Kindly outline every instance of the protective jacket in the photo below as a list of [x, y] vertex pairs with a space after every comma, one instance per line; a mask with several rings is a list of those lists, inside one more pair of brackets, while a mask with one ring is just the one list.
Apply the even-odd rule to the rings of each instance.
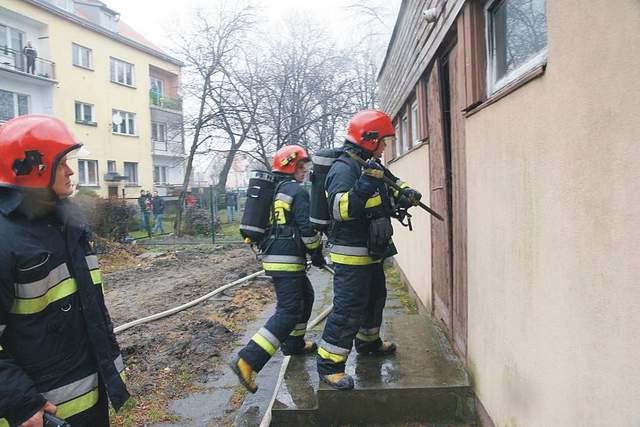
[[124, 365], [113, 331], [113, 326], [104, 303], [101, 275], [96, 255], [91, 242], [91, 234], [87, 226], [72, 217], [69, 201], [59, 201], [50, 213], [35, 219], [28, 219], [19, 212], [23, 195], [15, 190], [1, 189], [0, 194], [0, 239], [3, 243], [0, 248], [0, 425], [19, 425], [38, 411], [47, 400], [58, 406], [57, 416], [67, 418], [90, 408], [98, 401], [98, 380], [103, 383], [115, 409], [119, 409], [129, 397], [123, 378]]
[[[329, 235], [329, 243], [330, 257], [334, 263], [350, 265], [367, 265], [379, 262], [382, 259], [369, 257], [368, 241], [369, 237], [369, 227], [372, 219], [383, 217], [392, 217], [398, 193], [388, 188], [384, 183], [380, 183], [376, 192], [369, 198], [365, 200], [353, 189], [362, 172], [362, 167], [345, 152], [351, 150], [365, 160], [371, 157], [370, 153], [351, 143], [346, 142], [344, 147], [345, 153], [340, 156], [333, 164], [328, 173], [325, 184], [332, 225]], [[384, 173], [403, 187], [407, 185], [388, 172]], [[390, 240], [388, 252], [388, 257], [396, 253], [395, 248]]]
[[263, 253], [263, 267], [267, 275], [274, 277], [281, 276], [304, 276], [306, 267], [306, 253], [316, 250], [321, 246], [320, 236], [314, 229], [309, 220], [310, 197], [306, 190], [288, 175], [276, 173], [277, 181], [272, 210], [269, 221], [270, 227], [261, 246]]

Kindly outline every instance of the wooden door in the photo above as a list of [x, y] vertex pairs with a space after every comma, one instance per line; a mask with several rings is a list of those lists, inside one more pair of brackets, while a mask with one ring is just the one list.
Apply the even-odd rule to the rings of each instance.
[[110, 186], [108, 188], [108, 197], [111, 198], [118, 198], [118, 187]]
[[444, 122], [441, 92], [441, 79], [440, 75], [441, 61], [437, 59], [434, 64], [430, 73], [427, 86], [428, 96], [428, 122], [430, 146], [430, 181], [431, 185], [430, 198], [431, 207], [442, 215], [444, 222], [432, 217], [431, 222], [432, 268], [432, 304], [434, 316], [443, 322], [447, 329], [452, 332], [451, 308], [452, 304], [452, 277], [450, 239], [449, 186], [447, 182], [447, 160], [444, 133]]

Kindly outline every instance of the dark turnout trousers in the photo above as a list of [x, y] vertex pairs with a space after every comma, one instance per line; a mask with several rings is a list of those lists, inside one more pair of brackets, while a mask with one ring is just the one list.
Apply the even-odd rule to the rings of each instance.
[[284, 354], [293, 354], [301, 351], [304, 346], [304, 337], [314, 301], [314, 293], [311, 283], [305, 274], [301, 276], [277, 277], [273, 278], [277, 299], [276, 311], [261, 329], [254, 335], [246, 346], [238, 354], [251, 366], [254, 371], [259, 372], [281, 345]]
[[334, 308], [327, 320], [322, 339], [319, 345], [317, 362], [318, 366], [318, 372], [323, 375], [327, 375], [344, 372], [346, 361], [355, 338], [356, 351], [365, 352], [377, 349], [382, 344], [379, 333], [387, 293], [382, 261], [368, 265], [355, 265], [335, 264], [334, 289]]

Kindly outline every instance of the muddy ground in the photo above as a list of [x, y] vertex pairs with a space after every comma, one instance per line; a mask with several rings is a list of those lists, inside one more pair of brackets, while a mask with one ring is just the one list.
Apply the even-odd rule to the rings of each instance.
[[[246, 326], [274, 297], [270, 281], [265, 278], [258, 278], [228, 290], [201, 304], [169, 317], [126, 330], [117, 336], [125, 360], [128, 387], [134, 397], [118, 415], [111, 418], [114, 426], [143, 426], [165, 421], [180, 422], [166, 410], [168, 401], [199, 390], [200, 385], [216, 379], [226, 367], [221, 363], [238, 341]], [[183, 249], [151, 248], [141, 257], [134, 250], [125, 262], [113, 262], [109, 255], [103, 257], [103, 269], [108, 272], [104, 274], [105, 297], [115, 326], [186, 303], [217, 288], [261, 269], [254, 255], [247, 247], [236, 246], [188, 247]], [[148, 257], [149, 252], [157, 250], [163, 254], [156, 257]], [[234, 418], [231, 407], [227, 419]]]

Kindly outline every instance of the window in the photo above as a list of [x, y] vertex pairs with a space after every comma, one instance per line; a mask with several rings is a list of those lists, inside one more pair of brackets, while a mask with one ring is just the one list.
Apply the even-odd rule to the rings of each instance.
[[418, 130], [419, 126], [419, 122], [418, 105], [415, 100], [411, 106], [411, 137], [412, 139], [411, 146], [416, 146], [419, 142], [419, 134]]
[[82, 46], [72, 43], [72, 49], [73, 65], [89, 69], [93, 69], [92, 54], [92, 50]]
[[167, 182], [167, 166], [155, 166], [154, 169], [154, 183], [159, 184], [166, 184]]
[[117, 134], [130, 135], [136, 135], [136, 114], [134, 113], [116, 110], [114, 108], [112, 118], [112, 132]]
[[114, 82], [129, 86], [134, 86], [134, 65], [114, 58], [111, 58], [110, 69], [111, 81]]
[[95, 120], [94, 107], [92, 104], [82, 103], [84, 102], [75, 101], [75, 120], [77, 123], [88, 124], [95, 124]]
[[398, 154], [402, 154], [408, 151], [411, 145], [410, 139], [409, 130], [408, 116], [406, 110], [402, 117], [401, 128], [402, 135], [401, 150], [402, 151]]
[[164, 85], [164, 81], [158, 78], [154, 77], [150, 77], [150, 86], [152, 93], [157, 94], [157, 96], [164, 96], [165, 90]]
[[111, 173], [116, 173], [116, 161], [110, 160], [108, 160], [107, 163], [107, 171]]
[[394, 125], [396, 138], [394, 147], [393, 148], [393, 157], [396, 158], [400, 156], [401, 152], [402, 136], [400, 130], [401, 129], [399, 120], [398, 119]]
[[78, 167], [79, 185], [92, 186], [98, 186], [98, 162], [95, 160], [78, 160]]
[[490, 93], [494, 92], [522, 75], [531, 69], [545, 62], [547, 50], [547, 30], [545, 8], [546, 0], [500, 0], [489, 3], [487, 10], [489, 54], [488, 71], [488, 88]]
[[11, 119], [17, 116], [24, 115], [29, 113], [29, 96], [4, 90], [0, 90], [0, 123]]
[[152, 122], [152, 139], [153, 141], [162, 142], [166, 142], [166, 124], [162, 123], [154, 122]]
[[127, 178], [126, 179], [126, 183], [132, 185], [138, 185], [138, 163], [130, 162], [124, 162], [124, 174]]

